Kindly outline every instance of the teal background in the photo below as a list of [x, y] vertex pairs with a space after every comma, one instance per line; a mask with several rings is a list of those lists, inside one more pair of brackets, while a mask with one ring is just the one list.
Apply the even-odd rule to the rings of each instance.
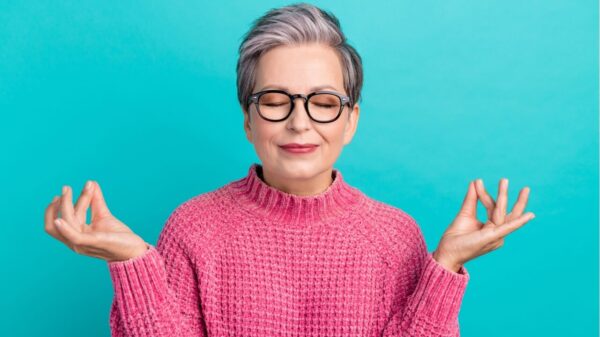
[[[537, 218], [508, 236], [503, 247], [465, 264], [472, 276], [460, 312], [461, 336], [598, 336], [598, 5], [596, 1], [504, 1], [338, 1], [314, 2], [337, 15], [347, 36], [364, 59], [365, 80], [358, 131], [335, 165], [349, 182], [372, 197], [404, 209], [419, 222], [431, 251], [461, 205], [469, 180], [481, 177], [495, 199], [500, 178], [509, 177], [509, 211], [522, 187], [532, 188], [528, 208]], [[154, 245], [169, 213], [183, 201], [244, 176], [250, 164], [258, 160], [242, 129], [243, 117], [236, 100], [235, 71], [238, 44], [252, 21], [271, 8], [290, 3], [279, 1], [122, 1], [0, 1], [0, 134], [2, 147], [1, 184], [3, 278], [2, 332], [8, 336], [109, 336], [108, 316], [113, 294], [107, 266], [102, 260], [76, 254], [43, 231], [43, 210], [65, 183], [73, 187], [77, 196], [86, 179], [99, 180], [111, 211], [147, 241]], [[480, 206], [480, 219], [485, 221], [485, 210]]]

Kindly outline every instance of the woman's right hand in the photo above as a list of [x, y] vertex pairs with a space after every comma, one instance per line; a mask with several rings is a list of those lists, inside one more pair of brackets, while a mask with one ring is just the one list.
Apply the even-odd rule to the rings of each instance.
[[[77, 253], [102, 259], [110, 262], [127, 260], [144, 254], [149, 248], [144, 240], [133, 232], [130, 228], [113, 216], [106, 205], [102, 192], [98, 183], [94, 181], [87, 181], [74, 207], [72, 201], [72, 189], [68, 186], [63, 186], [62, 196], [56, 196], [45, 210], [45, 231], [52, 236], [62, 242]], [[90, 224], [86, 224], [86, 214], [91, 202], [91, 217]]]

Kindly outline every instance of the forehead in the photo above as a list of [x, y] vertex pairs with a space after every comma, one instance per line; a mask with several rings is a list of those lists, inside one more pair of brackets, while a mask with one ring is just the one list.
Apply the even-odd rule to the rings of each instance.
[[306, 91], [313, 87], [322, 86], [329, 86], [338, 91], [343, 92], [343, 79], [342, 66], [338, 54], [333, 48], [326, 45], [313, 43], [314, 44], [285, 45], [276, 47], [268, 51], [261, 56], [258, 63], [256, 73], [256, 82], [255, 89], [259, 90], [271, 86], [286, 87], [293, 91]]

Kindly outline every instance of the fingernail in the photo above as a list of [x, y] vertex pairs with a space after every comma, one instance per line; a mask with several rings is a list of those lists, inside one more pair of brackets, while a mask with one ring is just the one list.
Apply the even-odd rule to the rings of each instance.
[[55, 219], [54, 222], [56, 226], [61, 226], [61, 221], [59, 219]]
[[62, 193], [63, 195], [66, 194], [67, 189], [66, 185], [62, 187]]
[[87, 181], [85, 186], [86, 190], [90, 190], [92, 185], [91, 181]]
[[484, 186], [483, 180], [480, 178], [479, 181], [480, 182], [482, 187]]
[[530, 219], [531, 219], [535, 218], [535, 214], [533, 213], [531, 213]]

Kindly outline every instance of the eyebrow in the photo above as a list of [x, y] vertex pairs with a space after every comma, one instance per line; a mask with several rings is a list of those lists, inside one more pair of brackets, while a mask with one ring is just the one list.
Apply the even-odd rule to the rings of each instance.
[[[339, 91], [338, 89], [330, 85], [319, 85], [321, 86], [316, 86], [309, 89], [310, 92], [318, 91], [320, 90], [327, 89], [331, 89], [335, 91]], [[278, 89], [282, 90], [289, 91], [289, 88], [279, 85], [267, 85], [262, 87], [259, 91], [261, 91], [271, 89]]]

